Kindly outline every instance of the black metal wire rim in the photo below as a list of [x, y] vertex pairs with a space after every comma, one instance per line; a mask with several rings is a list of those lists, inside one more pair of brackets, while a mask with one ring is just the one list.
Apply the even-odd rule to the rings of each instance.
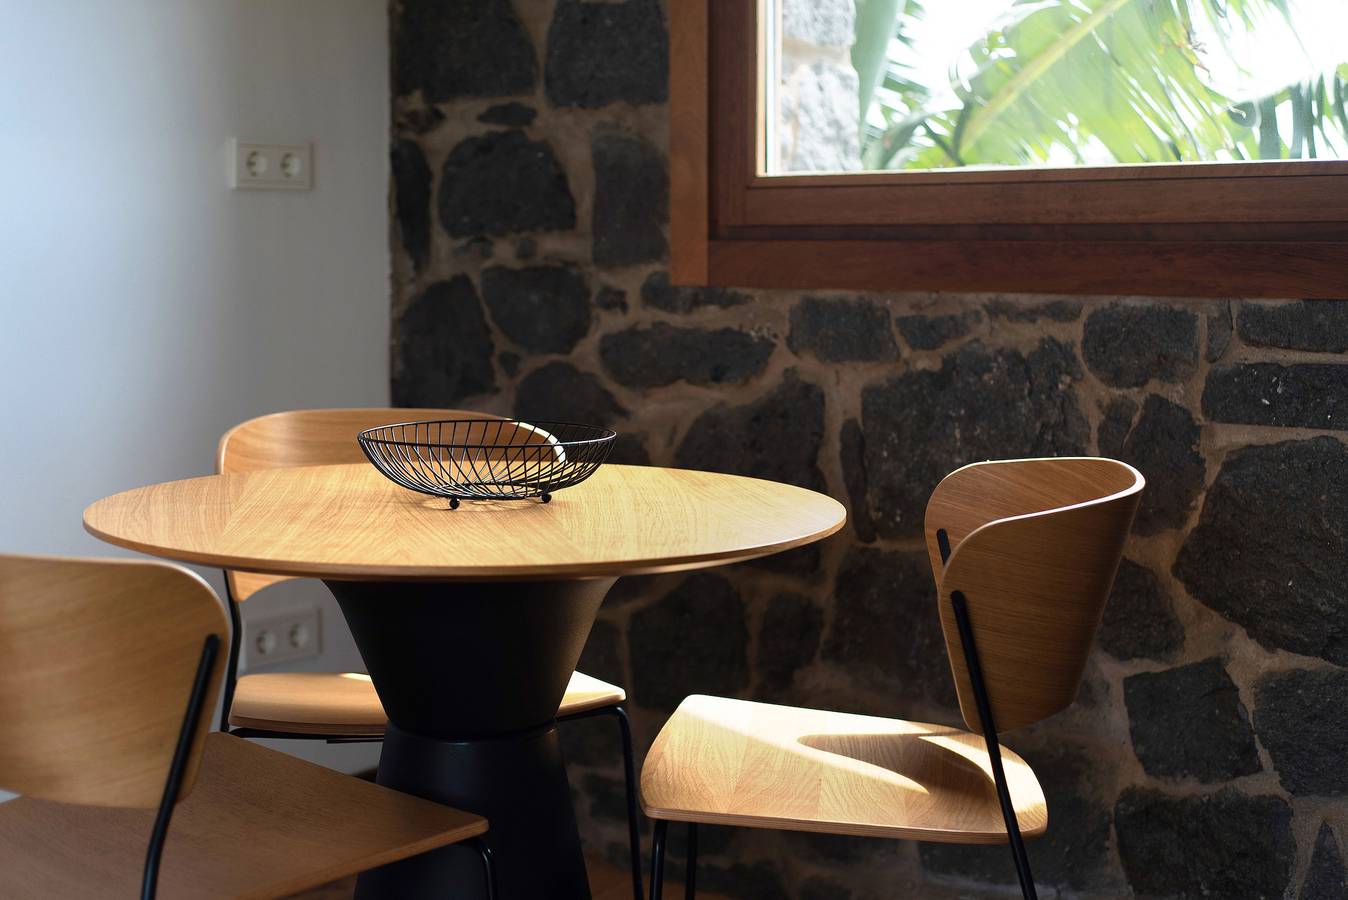
[[502, 445], [491, 443], [449, 443], [408, 441], [377, 437], [372, 433], [393, 428], [447, 424], [526, 425], [533, 429], [543, 430], [553, 437], [550, 426], [586, 429], [598, 432], [596, 437], [564, 440], [555, 439], [547, 444], [513, 446], [563, 447], [580, 447], [590, 444], [598, 444], [615, 440], [617, 431], [587, 424], [556, 421], [527, 422], [523, 420], [501, 419], [457, 419], [453, 420], [425, 420], [394, 423], [365, 430], [358, 434], [358, 441], [394, 446], [401, 446], [444, 449], [497, 449]]
[[553, 493], [587, 479], [607, 458], [617, 436], [614, 430], [579, 423], [501, 419], [452, 419], [393, 423], [359, 432], [357, 440], [368, 460], [389, 480], [408, 490], [454, 501], [450, 508], [456, 508], [459, 500], [521, 500], [540, 497], [547, 503]]

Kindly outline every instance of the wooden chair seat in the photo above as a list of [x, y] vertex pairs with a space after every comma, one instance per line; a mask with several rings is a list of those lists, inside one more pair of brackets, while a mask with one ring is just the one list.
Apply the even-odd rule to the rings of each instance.
[[[244, 676], [238, 680], [229, 718], [232, 727], [284, 733], [342, 736], [381, 736], [385, 730], [387, 718], [369, 676], [358, 673], [266, 673]], [[557, 713], [561, 717], [619, 704], [625, 701], [624, 689], [575, 671]]]
[[[652, 819], [971, 844], [1007, 843], [1007, 837], [983, 736], [953, 727], [704, 696], [687, 697], [656, 738], [642, 770], [641, 789], [644, 809]], [[1025, 837], [1041, 835], [1048, 828], [1045, 797], [1030, 767], [1013, 751], [1001, 749], [1018, 822]]]
[[[481, 817], [367, 783], [224, 734], [208, 734], [196, 788], [174, 811], [159, 879], [160, 897], [172, 898], [277, 898], [303, 891], [358, 872], [482, 834], [488, 823]], [[70, 805], [23, 797], [0, 805], [0, 863], [6, 896], [79, 899], [139, 897], [142, 868], [155, 810]]]

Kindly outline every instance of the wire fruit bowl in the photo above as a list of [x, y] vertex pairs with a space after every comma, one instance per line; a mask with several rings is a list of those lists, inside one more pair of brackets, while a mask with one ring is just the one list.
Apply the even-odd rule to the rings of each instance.
[[496, 419], [410, 421], [362, 430], [356, 438], [368, 459], [382, 474], [399, 486], [416, 492], [449, 499], [451, 509], [458, 509], [461, 500], [519, 500], [537, 497], [547, 504], [555, 492], [584, 481], [609, 457], [617, 432], [595, 426], [558, 422], [536, 422]]

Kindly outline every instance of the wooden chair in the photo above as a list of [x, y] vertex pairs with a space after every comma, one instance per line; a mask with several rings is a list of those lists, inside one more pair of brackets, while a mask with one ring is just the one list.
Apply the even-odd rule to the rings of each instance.
[[655, 822], [651, 898], [660, 900], [667, 823], [684, 821], [689, 827], [687, 897], [695, 895], [696, 823], [970, 844], [1010, 843], [1024, 897], [1037, 896], [1022, 839], [1043, 834], [1048, 826], [1046, 800], [1032, 770], [1018, 755], [999, 744], [997, 734], [1038, 721], [1072, 704], [1145, 481], [1134, 468], [1108, 459], [1074, 458], [990, 462], [963, 467], [943, 480], [928, 502], [925, 525], [946, 647], [963, 719], [969, 729], [701, 696], [688, 697], [660, 732], [642, 768], [643, 809]]
[[[237, 676], [242, 627], [238, 605], [266, 587], [291, 579], [287, 576], [225, 571], [232, 626], [221, 728], [241, 737], [313, 739], [332, 741], [381, 740], [388, 721], [369, 676], [359, 673], [265, 673]], [[258, 417], [239, 424], [222, 436], [217, 455], [217, 471], [222, 474], [274, 468], [366, 462], [355, 435], [366, 429], [402, 421], [501, 418], [487, 414], [453, 409], [360, 408], [288, 411]], [[613, 716], [618, 723], [624, 766], [633, 888], [637, 900], [642, 896], [635, 766], [624, 689], [575, 671], [557, 712], [557, 721], [571, 721], [598, 716]]]
[[[174, 898], [281, 897], [449, 844], [474, 841], [488, 829], [483, 818], [355, 779], [230, 736], [208, 732], [210, 708], [221, 685], [226, 619], [219, 598], [195, 573], [163, 563], [0, 556], [0, 705], [6, 724], [0, 731], [0, 786], [24, 796], [0, 805], [0, 892], [9, 897], [80, 898], [154, 896], [159, 885]], [[490, 894], [493, 890], [490, 855], [479, 841]]]

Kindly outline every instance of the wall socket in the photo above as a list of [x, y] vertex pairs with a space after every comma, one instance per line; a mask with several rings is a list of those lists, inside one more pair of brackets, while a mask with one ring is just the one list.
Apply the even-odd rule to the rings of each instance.
[[319, 656], [321, 652], [321, 619], [319, 606], [307, 606], [252, 619], [244, 619], [242, 645], [244, 653], [243, 668], [248, 669]]
[[266, 144], [232, 139], [230, 143], [230, 188], [237, 190], [279, 190], [283, 191], [308, 190], [312, 188], [312, 145], [307, 143], [294, 145]]

